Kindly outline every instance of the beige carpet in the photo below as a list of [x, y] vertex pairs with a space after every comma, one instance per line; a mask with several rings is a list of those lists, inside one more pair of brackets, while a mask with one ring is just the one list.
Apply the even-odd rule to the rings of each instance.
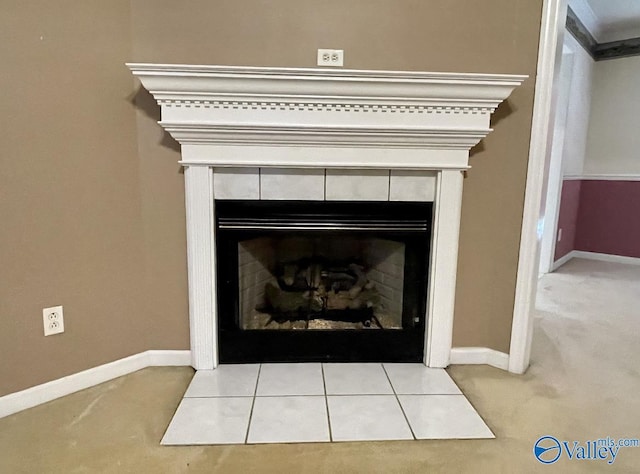
[[94, 472], [141, 473], [223, 472], [228, 473], [268, 472], [281, 473], [316, 472], [452, 473], [605, 472], [640, 472], [640, 448], [623, 448], [611, 467], [600, 461], [581, 461], [562, 459], [552, 466], [540, 465], [531, 452], [534, 441], [546, 433], [562, 439], [583, 441], [606, 437], [640, 437], [640, 266], [573, 260], [554, 274], [545, 276], [540, 283], [532, 366], [525, 376], [515, 376], [487, 366], [454, 366], [448, 371], [496, 435], [496, 440], [420, 441], [237, 446], [163, 447], [158, 444], [194, 371], [187, 368], [150, 368], [0, 420], [0, 473]]

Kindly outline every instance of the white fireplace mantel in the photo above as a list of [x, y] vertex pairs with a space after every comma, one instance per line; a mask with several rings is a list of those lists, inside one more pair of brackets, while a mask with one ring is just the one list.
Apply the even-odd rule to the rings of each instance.
[[217, 315], [215, 290], [214, 173], [215, 168], [307, 168], [359, 170], [405, 170], [409, 173], [430, 170], [436, 174], [424, 363], [432, 367], [446, 367], [450, 363], [463, 176], [462, 171], [468, 168], [469, 150], [488, 134], [491, 114], [527, 76], [476, 74], [208, 66], [149, 64], [127, 64], [161, 106], [161, 124], [182, 146], [182, 163], [185, 167], [189, 293], [192, 365], [197, 369], [214, 369], [217, 365]]

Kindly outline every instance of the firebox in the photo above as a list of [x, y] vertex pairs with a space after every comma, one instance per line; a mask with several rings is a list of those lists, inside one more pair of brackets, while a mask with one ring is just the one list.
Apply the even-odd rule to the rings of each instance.
[[217, 290], [219, 322], [219, 357], [221, 363], [299, 361], [343, 361], [420, 362], [424, 356], [425, 327], [432, 214], [432, 202], [259, 201], [217, 200], [215, 204], [216, 214]]

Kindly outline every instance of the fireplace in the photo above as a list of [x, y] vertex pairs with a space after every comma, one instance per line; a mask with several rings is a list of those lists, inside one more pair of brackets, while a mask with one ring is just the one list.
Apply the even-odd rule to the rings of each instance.
[[[215, 369], [220, 360], [298, 360], [294, 344], [303, 346], [304, 360], [386, 360], [421, 360], [429, 367], [449, 366], [452, 342], [459, 233], [464, 171], [469, 168], [469, 151], [490, 132], [490, 115], [527, 76], [496, 74], [446, 73], [148, 64], [129, 64], [130, 69], [161, 105], [161, 126], [180, 143], [185, 179], [190, 324], [192, 364], [195, 369]], [[357, 214], [365, 215], [417, 201], [432, 210], [415, 214], [432, 216], [426, 233], [414, 238], [412, 231], [375, 232], [340, 229], [324, 234], [315, 229], [280, 230], [274, 229], [232, 229], [222, 225], [227, 200], [254, 201], [243, 211], [250, 214], [279, 201], [304, 201], [303, 212], [310, 209], [338, 208], [337, 202], [366, 203]], [[377, 277], [374, 253], [405, 256], [402, 266], [402, 297], [390, 296]], [[334, 312], [341, 291], [351, 291], [377, 290], [377, 296], [364, 302], [341, 301], [353, 311]], [[351, 347], [343, 353], [315, 349], [305, 338], [318, 341], [323, 337], [346, 338], [333, 347]], [[292, 298], [306, 298], [307, 309], [277, 301], [277, 291], [301, 289], [308, 288]], [[382, 351], [393, 346], [387, 338], [409, 338], [396, 346], [409, 347], [384, 356]], [[225, 337], [256, 337], [256, 344], [249, 341], [226, 344]], [[283, 250], [297, 247], [297, 255], [282, 256]], [[339, 241], [351, 252], [334, 251]], [[334, 211], [341, 220], [352, 211]], [[283, 238], [306, 238], [304, 245]], [[418, 246], [423, 255], [409, 256]], [[266, 345], [261, 341], [268, 336], [276, 339]], [[394, 210], [387, 217], [406, 215]], [[247, 269], [240, 265], [251, 255]], [[275, 353], [263, 347], [280, 346]], [[411, 268], [417, 261], [422, 271]], [[297, 339], [279, 339], [295, 334]]]
[[343, 361], [422, 361], [424, 350], [428, 268], [432, 207], [430, 202], [227, 201], [220, 200], [216, 202], [217, 275], [219, 322], [219, 356], [221, 362]]

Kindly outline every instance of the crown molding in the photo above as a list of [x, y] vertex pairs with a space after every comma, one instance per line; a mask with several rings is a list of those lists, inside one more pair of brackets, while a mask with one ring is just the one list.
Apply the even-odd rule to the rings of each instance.
[[580, 17], [574, 12], [570, 6], [567, 9], [566, 28], [589, 55], [595, 60], [594, 51], [598, 44], [597, 41], [582, 21]]
[[568, 0], [568, 7], [574, 15], [578, 17], [583, 25], [588, 30], [595, 40], [596, 42], [600, 42], [602, 39], [604, 28], [600, 20], [586, 0]]
[[590, 29], [582, 20], [585, 18], [580, 11], [574, 11], [569, 6], [566, 21], [566, 28], [589, 55], [596, 61], [630, 57], [640, 55], [640, 37], [629, 38], [627, 39], [601, 43], [595, 38]]

